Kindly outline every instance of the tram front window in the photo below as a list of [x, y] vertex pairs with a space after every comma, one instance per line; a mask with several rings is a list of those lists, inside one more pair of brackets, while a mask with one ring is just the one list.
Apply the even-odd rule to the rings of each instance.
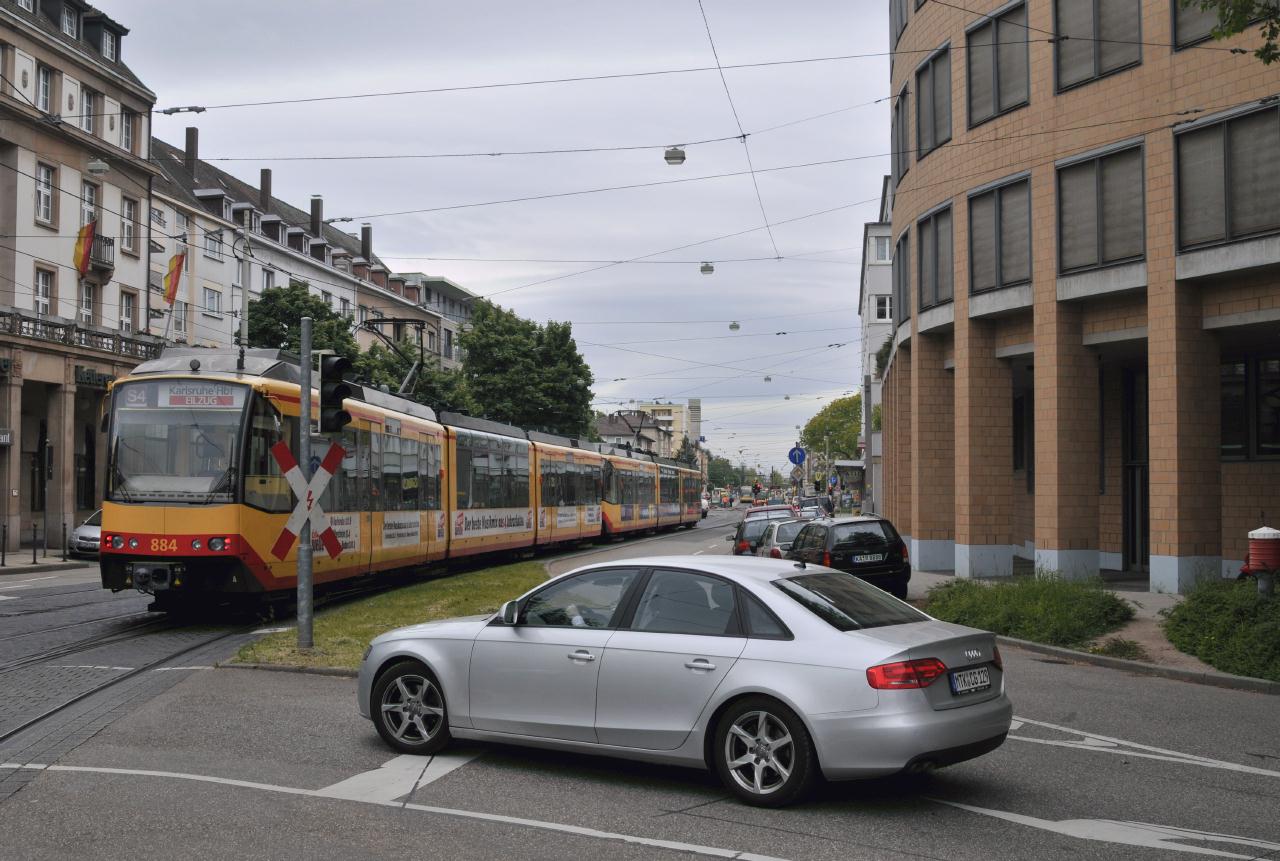
[[119, 385], [113, 396], [108, 499], [120, 502], [167, 502], [206, 503], [234, 501], [239, 434], [247, 392], [244, 385], [202, 380], [162, 380], [154, 382], [135, 382]]

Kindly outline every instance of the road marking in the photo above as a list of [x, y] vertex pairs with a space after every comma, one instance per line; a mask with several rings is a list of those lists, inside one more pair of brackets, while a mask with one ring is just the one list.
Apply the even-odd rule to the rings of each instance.
[[[1099, 819], [1072, 819], [1055, 821], [934, 798], [929, 798], [937, 803], [1074, 838], [1148, 848], [1156, 848], [1186, 853], [1238, 859], [1253, 859], [1280, 850], [1280, 844], [1250, 838], [1140, 822]], [[1182, 844], [1184, 840], [1230, 844], [1256, 850], [1247, 855], [1209, 848]]]
[[[363, 803], [453, 817], [512, 825], [585, 837], [741, 861], [784, 861], [778, 858], [748, 852], [599, 830], [575, 825], [460, 809], [390, 801], [377, 801], [343, 798]], [[50, 772], [84, 773], [185, 780], [308, 797], [336, 798], [325, 790], [313, 790], [219, 777], [166, 771], [84, 766], [7, 763], [0, 763], [0, 770], [36, 770]]]
[[177, 671], [184, 671], [207, 670], [215, 669], [210, 665], [196, 665], [194, 666], [170, 666], [155, 668], [152, 672]]
[[8, 591], [20, 589], [37, 588], [39, 586], [31, 585], [37, 582], [52, 579], [57, 579], [55, 574], [50, 576], [17, 582], [20, 584], [28, 584], [26, 585], [12, 585], [0, 586], [0, 590]]
[[1023, 717], [1015, 717], [1015, 722], [1037, 726], [1080, 737], [1078, 741], [1044, 739], [1018, 735], [1008, 735], [1009, 739], [1032, 743], [1156, 760], [1230, 771], [1280, 778], [1280, 771], [1270, 770], [1214, 759], [1097, 734]]
[[287, 625], [283, 627], [270, 627], [258, 629], [250, 633], [253, 634], [268, 634], [286, 632], [293, 629]]
[[0, 600], [16, 600], [18, 596], [6, 596], [0, 595]]
[[401, 755], [383, 764], [380, 768], [359, 774], [320, 790], [326, 796], [348, 800], [381, 803], [391, 802], [409, 795], [417, 789], [437, 780], [479, 756], [481, 751], [471, 751], [441, 754], [433, 756]]
[[704, 550], [694, 551], [693, 555], [701, 555], [705, 552]]
[[117, 670], [130, 671], [135, 669], [134, 667], [99, 665], [52, 665], [52, 668], [83, 669], [112, 670]]

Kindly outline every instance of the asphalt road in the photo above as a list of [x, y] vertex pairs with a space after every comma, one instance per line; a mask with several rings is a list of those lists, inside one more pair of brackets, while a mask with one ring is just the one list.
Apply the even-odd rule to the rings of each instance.
[[[5, 858], [296, 857], [346, 859], [402, 855], [448, 858], [540, 858], [1035, 859], [1227, 858], [1280, 858], [1280, 699], [1071, 664], [1011, 649], [1005, 653], [1007, 679], [1019, 721], [1002, 749], [926, 778], [825, 785], [807, 803], [769, 812], [738, 805], [704, 772], [489, 745], [453, 749], [433, 759], [396, 757], [355, 712], [351, 679], [233, 669], [192, 670], [57, 756], [32, 761], [0, 746], [0, 779], [22, 772], [29, 780], [0, 805]], [[652, 541], [611, 545], [550, 563], [554, 570], [626, 555], [727, 551], [725, 515], [714, 516], [697, 529]]]

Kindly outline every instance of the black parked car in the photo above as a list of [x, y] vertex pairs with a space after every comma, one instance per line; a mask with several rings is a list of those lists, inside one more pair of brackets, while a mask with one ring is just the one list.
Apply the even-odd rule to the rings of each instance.
[[911, 572], [906, 544], [888, 520], [872, 516], [815, 519], [805, 526], [796, 537], [785, 558], [825, 566], [853, 574], [904, 600]]
[[795, 518], [795, 510], [789, 505], [758, 507], [749, 510], [731, 535], [724, 539], [733, 543], [732, 555], [754, 555], [769, 522], [773, 520], [787, 520]]

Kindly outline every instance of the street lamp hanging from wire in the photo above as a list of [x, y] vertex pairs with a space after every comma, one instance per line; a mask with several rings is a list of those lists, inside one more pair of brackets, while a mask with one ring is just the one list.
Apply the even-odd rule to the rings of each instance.
[[685, 161], [686, 157], [685, 150], [678, 146], [673, 146], [666, 149], [664, 154], [664, 158], [667, 164], [674, 166], [682, 165]]

